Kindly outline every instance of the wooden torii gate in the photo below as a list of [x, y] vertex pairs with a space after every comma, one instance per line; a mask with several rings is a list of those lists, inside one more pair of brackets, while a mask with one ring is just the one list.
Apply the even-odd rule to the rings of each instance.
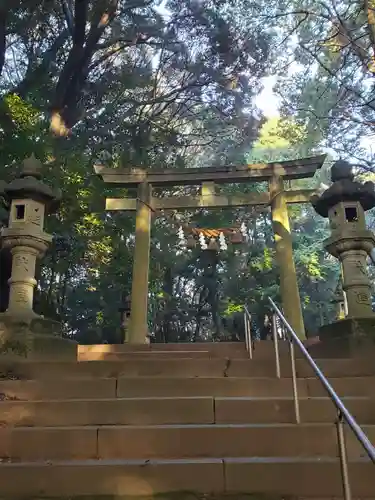
[[[257, 205], [270, 206], [275, 240], [276, 257], [280, 274], [280, 289], [282, 304], [286, 318], [299, 336], [304, 339], [305, 333], [293, 253], [287, 204], [294, 203], [308, 203], [315, 190], [285, 190], [284, 181], [313, 177], [317, 169], [321, 168], [325, 159], [324, 155], [295, 160], [257, 164], [183, 169], [167, 169], [156, 171], [139, 168], [110, 168], [99, 165], [94, 166], [95, 173], [107, 184], [123, 188], [138, 188], [137, 198], [106, 198], [106, 211], [136, 211], [136, 230], [132, 285], [130, 327], [127, 341], [134, 344], [145, 343], [148, 331], [147, 318], [148, 294], [148, 280], [150, 251], [151, 211], [203, 208], [226, 208]], [[238, 195], [215, 194], [215, 184], [251, 183], [268, 181], [268, 191]], [[201, 194], [197, 196], [163, 197], [152, 197], [152, 187], [164, 187], [177, 185], [201, 185]]]

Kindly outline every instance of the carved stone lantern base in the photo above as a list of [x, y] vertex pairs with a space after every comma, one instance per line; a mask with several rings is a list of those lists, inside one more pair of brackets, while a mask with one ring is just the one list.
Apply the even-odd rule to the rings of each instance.
[[61, 332], [61, 324], [55, 321], [40, 317], [25, 321], [21, 317], [17, 320], [5, 313], [0, 313], [0, 359], [4, 358], [6, 359], [15, 358], [13, 359], [25, 358], [29, 360], [77, 360], [77, 342], [62, 337]]
[[347, 318], [322, 326], [319, 331], [320, 345], [329, 358], [329, 356], [336, 357], [350, 356], [359, 354], [363, 355], [374, 356], [375, 352], [375, 315], [370, 317], [354, 318]]

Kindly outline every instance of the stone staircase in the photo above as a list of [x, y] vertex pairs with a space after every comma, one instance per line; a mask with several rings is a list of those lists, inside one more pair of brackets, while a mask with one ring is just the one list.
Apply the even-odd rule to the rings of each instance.
[[[337, 448], [333, 406], [304, 360], [296, 359], [302, 424], [295, 425], [290, 362], [285, 345], [280, 345], [282, 379], [275, 378], [275, 364], [272, 341], [257, 343], [252, 361], [241, 343], [144, 345], [136, 348], [130, 346], [79, 346], [78, 362], [12, 362], [0, 361], [0, 458], [0, 499], [15, 498], [128, 497], [158, 495], [167, 497], [190, 498], [261, 495], [283, 498], [322, 498], [343, 497]], [[375, 364], [371, 356], [362, 355], [351, 359], [319, 359], [318, 363], [371, 440], [375, 442]], [[353, 498], [375, 499], [375, 466], [366, 459], [358, 443], [348, 429], [347, 442]]]

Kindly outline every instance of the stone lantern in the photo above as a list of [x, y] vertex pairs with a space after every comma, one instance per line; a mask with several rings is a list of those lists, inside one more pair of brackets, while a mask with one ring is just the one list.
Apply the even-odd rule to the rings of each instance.
[[5, 193], [10, 201], [8, 228], [3, 228], [1, 233], [3, 248], [10, 249], [12, 256], [12, 273], [9, 282], [9, 302], [6, 315], [28, 322], [37, 316], [33, 311], [33, 303], [34, 287], [36, 286], [35, 273], [36, 259], [42, 257], [52, 241], [52, 236], [43, 231], [45, 214], [58, 200], [58, 194], [40, 180], [41, 176], [40, 172], [41, 164], [35, 157], [25, 160], [21, 174], [4, 188]]
[[129, 325], [131, 310], [131, 296], [129, 295], [125, 295], [125, 297], [122, 293], [122, 304], [119, 309], [119, 310], [121, 317], [121, 343], [128, 342], [128, 333]]
[[353, 334], [353, 321], [361, 324], [361, 331], [366, 330], [365, 325], [375, 325], [375, 316], [372, 311], [371, 286], [367, 273], [367, 257], [375, 246], [375, 238], [372, 232], [366, 229], [365, 212], [375, 206], [375, 191], [373, 182], [362, 183], [355, 181], [351, 165], [347, 162], [340, 160], [333, 165], [331, 171], [331, 179], [333, 183], [321, 196], [314, 195], [311, 200], [316, 212], [324, 217], [328, 217], [331, 231], [331, 236], [324, 241], [324, 247], [332, 255], [338, 258], [342, 266], [343, 288], [347, 303], [347, 317], [339, 322], [340, 326], [337, 331], [344, 335], [345, 329], [344, 321]]
[[[24, 161], [22, 170], [19, 176], [4, 187], [4, 192], [10, 204], [9, 211], [8, 227], [3, 227], [1, 231], [2, 248], [10, 251], [12, 259], [12, 268], [9, 282], [9, 297], [8, 306], [5, 312], [0, 314], [1, 329], [0, 333], [1, 351], [20, 351], [26, 356], [31, 356], [37, 351], [47, 353], [51, 350], [57, 352], [54, 347], [57, 343], [60, 354], [76, 355], [76, 343], [52, 334], [61, 332], [61, 324], [37, 315], [33, 310], [34, 289], [37, 283], [35, 277], [35, 271], [37, 259], [42, 257], [52, 242], [52, 236], [44, 231], [44, 223], [45, 215], [55, 210], [58, 206], [60, 198], [60, 193], [53, 190], [41, 181], [41, 164], [33, 155]], [[12, 346], [6, 350], [4, 346]]]

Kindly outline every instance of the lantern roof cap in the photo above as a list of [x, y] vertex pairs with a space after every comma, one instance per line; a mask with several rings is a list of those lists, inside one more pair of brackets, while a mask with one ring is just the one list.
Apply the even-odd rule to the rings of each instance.
[[348, 179], [349, 180], [354, 181], [354, 176], [353, 169], [352, 165], [348, 162], [340, 159], [333, 164], [331, 168], [331, 178], [332, 182], [336, 182], [342, 180]]
[[61, 197], [61, 192], [58, 190], [54, 190], [41, 180], [41, 172], [42, 164], [33, 154], [30, 157], [24, 160], [22, 169], [18, 177], [4, 187], [4, 191], [7, 197], [11, 199], [18, 198], [28, 198], [37, 200], [43, 203], [52, 211], [57, 210]]
[[324, 217], [328, 217], [329, 210], [336, 205], [342, 202], [359, 202], [365, 212], [366, 211], [375, 207], [375, 188], [374, 183], [369, 181], [364, 183], [354, 180], [354, 175], [352, 165], [348, 162], [343, 160], [339, 160], [331, 167], [331, 175], [332, 185], [320, 195], [314, 195], [311, 199], [312, 204], [317, 213]]
[[42, 167], [42, 164], [40, 160], [36, 158], [34, 154], [32, 154], [32, 155], [24, 160], [22, 169], [19, 175], [20, 178], [31, 177], [33, 177], [37, 179], [41, 179], [42, 177], [41, 171]]

